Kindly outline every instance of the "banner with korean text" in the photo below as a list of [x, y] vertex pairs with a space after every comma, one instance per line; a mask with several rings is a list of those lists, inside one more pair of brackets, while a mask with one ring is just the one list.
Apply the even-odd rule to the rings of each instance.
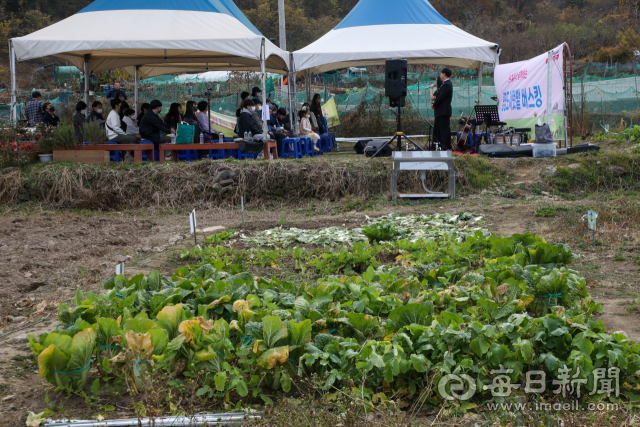
[[[494, 73], [495, 86], [498, 99], [498, 108], [501, 121], [507, 122], [508, 126], [518, 128], [531, 128], [530, 136], [533, 140], [535, 134], [535, 125], [549, 122], [549, 126], [555, 140], [564, 140], [565, 136], [564, 110], [565, 104], [565, 94], [563, 88], [563, 58], [564, 44], [552, 50], [529, 60], [496, 66]], [[552, 60], [550, 64], [548, 60], [551, 56]]]

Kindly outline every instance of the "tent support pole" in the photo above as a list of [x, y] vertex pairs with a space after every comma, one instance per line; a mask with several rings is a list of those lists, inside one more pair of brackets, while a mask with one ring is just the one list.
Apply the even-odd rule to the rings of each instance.
[[265, 44], [265, 38], [262, 38], [260, 57], [261, 68], [262, 84], [262, 110], [261, 114], [262, 118], [262, 129], [265, 142], [268, 139], [268, 128], [265, 111], [266, 112], [270, 111], [269, 110], [266, 104], [266, 68], [265, 63], [266, 59]]
[[295, 110], [293, 98], [295, 94], [293, 87], [293, 79], [295, 78], [294, 63], [293, 55], [294, 54], [290, 53], [290, 61], [289, 72], [287, 81], [288, 87], [288, 97], [289, 109], [290, 127], [292, 131], [295, 131], [294, 122], [293, 123], [294, 115], [293, 111]]
[[482, 76], [483, 66], [481, 63], [480, 66], [478, 68], [478, 103], [482, 102], [481, 101], [482, 87]]
[[16, 64], [15, 51], [11, 40], [9, 40], [10, 67], [11, 89], [11, 108], [10, 112], [11, 118], [11, 123], [15, 125], [17, 124], [17, 97], [16, 74]]
[[306, 101], [307, 103], [311, 103], [311, 73], [310, 69], [305, 71], [305, 75], [306, 95]]
[[[90, 76], [89, 67], [89, 55], [85, 55], [84, 58], [84, 101], [89, 107], [89, 91], [90, 79], [89, 74]], [[87, 115], [90, 110], [87, 106]]]
[[[297, 71], [293, 62], [291, 65], [292, 69], [291, 74], [293, 78], [293, 105], [290, 111], [290, 115], [292, 120], [291, 123], [291, 127], [295, 134], [298, 134], [296, 115], [297, 117], [297, 112], [295, 113], [293, 112], [297, 110], [297, 82], [296, 77]], [[291, 57], [293, 61], [293, 54]]]
[[134, 79], [134, 110], [137, 118], [138, 113], [139, 91], [139, 66], [135, 66]]

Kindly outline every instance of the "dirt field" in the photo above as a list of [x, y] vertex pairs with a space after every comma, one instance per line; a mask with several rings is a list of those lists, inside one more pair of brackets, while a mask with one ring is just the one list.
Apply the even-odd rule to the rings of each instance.
[[[0, 351], [0, 426], [24, 425], [25, 411], [41, 412], [47, 407], [61, 403], [61, 395], [40, 379], [27, 342], [27, 335], [52, 330], [57, 324], [56, 304], [70, 300], [78, 289], [100, 291], [99, 282], [113, 275], [116, 263], [126, 261], [126, 275], [157, 270], [168, 274], [178, 266], [174, 253], [181, 248], [192, 246], [187, 211], [128, 211], [107, 213], [48, 209], [32, 203], [2, 208], [0, 222], [0, 278]], [[358, 226], [366, 216], [376, 216], [392, 212], [401, 213], [471, 212], [484, 215], [485, 226], [494, 233], [507, 235], [528, 232], [542, 236], [549, 241], [569, 244], [577, 258], [573, 267], [588, 279], [590, 293], [603, 307], [601, 318], [609, 331], [625, 331], [632, 339], [640, 339], [640, 312], [627, 310], [640, 296], [640, 205], [635, 194], [603, 194], [572, 200], [546, 194], [534, 188], [547, 164], [543, 162], [530, 162], [514, 169], [509, 177], [498, 179], [483, 191], [454, 201], [444, 200], [418, 203], [389, 201], [384, 198], [365, 200], [350, 198], [332, 203], [317, 202], [301, 203], [295, 207], [275, 206], [245, 212], [245, 228], [239, 208], [230, 210], [212, 209], [198, 211], [198, 228], [218, 225], [250, 232], [278, 226], [308, 228], [336, 225]], [[582, 217], [589, 208], [601, 214], [595, 245]], [[81, 408], [85, 400], [73, 395], [64, 404], [66, 409]], [[131, 415], [129, 408], [117, 406], [114, 417]], [[50, 402], [44, 402], [48, 390]]]

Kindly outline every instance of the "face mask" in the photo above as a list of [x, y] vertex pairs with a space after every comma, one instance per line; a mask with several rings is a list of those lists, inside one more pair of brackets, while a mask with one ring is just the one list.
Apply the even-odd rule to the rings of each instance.
[[86, 108], [85, 110], [81, 110], [80, 112], [82, 115], [86, 115]]
[[258, 106], [257, 109], [259, 111], [263, 110], [262, 109], [262, 106]]
[[102, 109], [98, 109], [95, 111], [99, 114], [100, 114], [104, 111]]
[[253, 111], [251, 112], [255, 111], [255, 107], [250, 107], [250, 111]]
[[55, 108], [53, 107], [52, 107], [48, 110], [52, 113], [56, 112], [55, 111]]

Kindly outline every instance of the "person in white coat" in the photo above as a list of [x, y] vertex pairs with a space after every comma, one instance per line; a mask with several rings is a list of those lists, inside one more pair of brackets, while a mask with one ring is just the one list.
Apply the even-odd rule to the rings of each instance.
[[317, 146], [317, 141], [321, 138], [317, 133], [313, 131], [310, 119], [311, 112], [307, 109], [304, 109], [299, 112], [299, 116], [300, 120], [299, 123], [299, 127], [301, 135], [305, 137], [312, 138], [315, 150], [315, 151], [319, 151], [319, 148]]

